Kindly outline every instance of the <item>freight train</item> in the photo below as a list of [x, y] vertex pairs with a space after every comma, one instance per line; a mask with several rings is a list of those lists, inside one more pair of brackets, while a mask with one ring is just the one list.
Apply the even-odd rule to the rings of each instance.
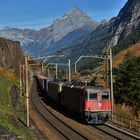
[[[64, 107], [69, 111], [72, 113], [73, 113], [79, 117], [77, 118], [79, 118], [87, 122], [88, 123], [104, 123], [108, 120], [111, 115], [111, 109], [112, 111], [111, 105], [110, 90], [109, 88], [96, 85], [93, 86], [85, 84], [77, 84], [70, 82], [51, 81], [53, 80], [46, 82], [45, 83], [47, 83], [47, 88], [43, 87], [45, 88], [47, 92], [47, 96], [54, 100], [55, 102]], [[44, 78], [44, 79], [45, 80], [41, 79], [43, 83], [48, 80]]]

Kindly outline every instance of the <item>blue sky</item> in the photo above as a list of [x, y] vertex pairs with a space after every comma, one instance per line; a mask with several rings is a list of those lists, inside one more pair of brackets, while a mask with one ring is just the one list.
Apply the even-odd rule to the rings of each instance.
[[100, 20], [105, 19], [109, 20], [112, 17], [116, 16], [120, 10], [124, 5], [127, 1], [128, 0], [2, 0], [0, 6], [0, 28], [3, 28], [7, 26], [11, 27], [22, 28], [30, 28], [38, 30], [38, 29], [46, 27], [50, 25], [55, 19], [60, 17], [64, 15], [65, 12], [74, 7], [78, 7], [88, 14], [90, 17], [97, 21], [102, 21]]

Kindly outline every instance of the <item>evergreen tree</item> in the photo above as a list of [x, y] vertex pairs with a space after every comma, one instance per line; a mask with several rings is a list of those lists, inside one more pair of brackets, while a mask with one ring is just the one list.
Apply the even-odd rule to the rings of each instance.
[[137, 110], [135, 111], [140, 111], [140, 57], [136, 57], [127, 55], [124, 60], [122, 64], [121, 63], [119, 67], [116, 71], [116, 77], [114, 87], [114, 94], [116, 103], [125, 103], [132, 106]]

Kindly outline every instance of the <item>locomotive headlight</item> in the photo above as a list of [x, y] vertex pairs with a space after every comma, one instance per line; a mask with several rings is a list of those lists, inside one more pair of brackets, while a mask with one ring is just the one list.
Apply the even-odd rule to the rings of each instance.
[[109, 109], [111, 108], [106, 108], [107, 111], [111, 110]]
[[88, 110], [90, 111], [95, 110], [91, 107], [89, 107]]

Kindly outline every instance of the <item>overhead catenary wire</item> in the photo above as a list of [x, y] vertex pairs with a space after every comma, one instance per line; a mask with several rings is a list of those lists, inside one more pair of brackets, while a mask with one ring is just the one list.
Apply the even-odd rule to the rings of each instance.
[[[85, 42], [85, 40], [90, 40], [91, 39], [91, 37], [89, 39], [87, 39], [88, 35], [86, 35], [87, 36], [85, 39], [84, 36], [80, 37], [80, 39], [76, 39], [75, 42], [74, 42], [75, 44], [72, 43], [68, 45], [68, 47], [65, 48], [64, 47], [61, 49], [61, 51], [64, 51], [64, 50], [67, 51], [68, 50], [69, 53], [69, 50], [68, 49], [70, 48], [71, 49], [70, 52], [76, 52], [78, 50], [79, 51], [79, 46], [80, 46], [80, 53], [78, 53], [80, 55], [80, 54], [83, 55], [83, 52], [82, 49], [85, 49], [84, 51], [85, 55], [86, 53], [89, 53], [89, 50], [86, 49], [85, 45], [83, 45], [83, 42]], [[107, 32], [100, 33], [99, 34], [94, 36], [94, 38], [92, 42], [92, 45], [90, 45], [91, 46], [91, 50], [92, 50], [92, 46], [94, 43], [99, 43], [104, 41], [109, 41], [109, 39], [112, 39], [113, 37], [120, 35], [122, 32], [116, 33], [113, 35], [113, 33], [111, 33], [113, 31], [115, 30], [116, 31], [117, 30], [117, 27], [115, 29], [110, 29]], [[130, 15], [133, 15], [135, 13], [135, 11], [132, 12], [128, 14], [125, 14], [125, 16], [123, 16], [122, 15], [120, 16], [123, 21], [125, 21], [127, 17], [128, 18]], [[140, 25], [137, 26], [135, 26], [135, 28], [134, 27], [127, 28], [127, 31], [130, 31], [130, 30], [135, 30], [140, 27]], [[113, 22], [111, 22], [111, 24], [117, 23], [116, 22], [120, 22], [120, 18], [118, 18], [116, 17], [114, 18]], [[133, 22], [137, 20], [140, 18], [140, 16], [137, 17], [138, 17], [130, 21], [129, 24], [131, 24]], [[76, 42], [78, 40], [78, 41], [84, 38], [84, 41], [81, 42], [80, 45], [79, 45], [79, 42]], [[102, 30], [102, 28], [104, 28], [110, 25], [110, 24], [108, 25], [107, 23], [106, 25], [103, 25], [103, 27], [102, 27], [100, 30]], [[98, 32], [98, 29], [96, 30], [91, 33], [93, 36], [94, 32]], [[111, 33], [109, 36], [106, 37], [103, 36], [106, 35], [106, 34]], [[72, 59], [74, 59], [77, 58], [77, 55], [73, 56]], [[122, 26], [126, 26], [126, 22], [123, 23], [123, 24], [121, 24]], [[79, 46], [78, 47], [71, 47], [74, 46], [78, 44]], [[99, 36], [101, 39], [98, 39]], [[53, 52], [52, 54], [54, 54]], [[103, 37], [103, 38], [100, 37]], [[111, 21], [111, 20], [110, 20]], [[98, 27], [97, 28], [98, 28]], [[108, 40], [107, 40], [108, 39]], [[76, 43], [75, 42], [76, 42]], [[72, 48], [72, 49], [71, 48]]]

